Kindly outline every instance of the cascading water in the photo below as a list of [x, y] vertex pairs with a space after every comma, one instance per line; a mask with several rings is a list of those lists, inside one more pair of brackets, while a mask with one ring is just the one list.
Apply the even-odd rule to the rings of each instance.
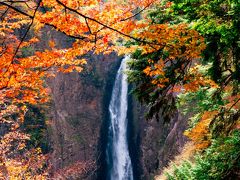
[[115, 82], [112, 93], [112, 95], [109, 107], [110, 119], [109, 133], [107, 149], [108, 176], [108, 179], [113, 180], [133, 180], [133, 173], [131, 161], [129, 154], [128, 148], [127, 135], [127, 126], [128, 122], [127, 120], [128, 98], [128, 86], [126, 74], [122, 72], [126, 70], [126, 60], [130, 57], [126, 56], [122, 61], [116, 77]]

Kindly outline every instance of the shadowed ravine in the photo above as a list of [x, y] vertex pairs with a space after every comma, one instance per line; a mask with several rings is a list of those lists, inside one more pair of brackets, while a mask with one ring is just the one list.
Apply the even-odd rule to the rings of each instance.
[[126, 78], [126, 74], [122, 73], [126, 70], [126, 61], [129, 57], [125, 57], [122, 61], [116, 77], [112, 93], [112, 95], [109, 107], [110, 121], [109, 130], [109, 134], [107, 147], [107, 151], [108, 177], [109, 180], [133, 180], [133, 173], [131, 161], [129, 154], [128, 148], [127, 135], [127, 124], [128, 124], [127, 120], [128, 98], [128, 84]]

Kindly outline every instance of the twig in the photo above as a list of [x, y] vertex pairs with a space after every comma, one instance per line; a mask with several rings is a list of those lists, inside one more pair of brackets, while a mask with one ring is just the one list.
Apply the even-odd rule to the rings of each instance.
[[64, 8], [65, 18], [68, 23], [67, 14], [67, 10], [68, 9]]
[[33, 15], [33, 17], [30, 24], [27, 29], [23, 37], [22, 37], [20, 42], [16, 49], [16, 50], [12, 58], [11, 63], [12, 64], [15, 57], [20, 48], [21, 45], [25, 39], [34, 21], [34, 18], [37, 11], [39, 7], [42, 0], [39, 0], [39, 1]]
[[17, 12], [18, 12], [26, 16], [27, 16], [32, 19], [35, 18], [33, 16], [28, 14], [24, 12], [9, 4], [4, 2], [0, 2], [0, 4], [1, 4], [10, 8], [16, 11]]
[[90, 33], [92, 34], [91, 28], [90, 27], [86, 18], [85, 17], [85, 22], [87, 26]]
[[240, 98], [238, 98], [238, 100], [233, 104], [232, 105], [228, 110], [227, 112], [231, 112], [230, 111], [240, 100]]
[[135, 17], [141, 13], [145, 10], [151, 5], [155, 2], [155, 0], [151, 2], [138, 12], [131, 16], [120, 20], [121, 21], [125, 21]]
[[10, 8], [8, 6], [7, 8], [3, 13], [0, 18], [2, 22], [4, 19], [4, 17]]

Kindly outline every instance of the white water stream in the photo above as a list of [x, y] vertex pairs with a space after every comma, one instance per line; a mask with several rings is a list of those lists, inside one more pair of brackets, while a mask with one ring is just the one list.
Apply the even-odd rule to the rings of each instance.
[[108, 163], [108, 167], [109, 172], [108, 179], [113, 180], [133, 180], [133, 173], [131, 161], [129, 154], [128, 148], [127, 135], [127, 126], [128, 122], [127, 120], [128, 98], [128, 90], [127, 75], [123, 73], [126, 69], [126, 60], [130, 57], [126, 56], [122, 61], [116, 77], [112, 93], [112, 95], [109, 107], [110, 116], [109, 139], [107, 150]]

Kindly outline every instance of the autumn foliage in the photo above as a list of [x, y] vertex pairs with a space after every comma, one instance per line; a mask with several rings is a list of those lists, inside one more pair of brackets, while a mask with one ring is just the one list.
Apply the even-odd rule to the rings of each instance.
[[[80, 73], [87, 62], [86, 55], [91, 52], [97, 54], [101, 53], [106, 54], [114, 51], [120, 54], [132, 54], [133, 61], [128, 63], [131, 71], [128, 80], [136, 85], [135, 91], [140, 100], [148, 104], [150, 108], [150, 117], [156, 115], [163, 106], [164, 99], [177, 93], [189, 94], [194, 93], [198, 99], [199, 92], [204, 90], [212, 101], [206, 102], [208, 106], [197, 103], [196, 107], [199, 111], [192, 127], [185, 133], [195, 144], [197, 149], [201, 150], [207, 148], [211, 143], [212, 137], [217, 136], [219, 132], [226, 135], [239, 124], [239, 107], [240, 103], [239, 92], [239, 56], [237, 42], [238, 33], [236, 29], [238, 21], [231, 13], [236, 13], [235, 2], [228, 3], [220, 2], [221, 6], [215, 2], [204, 4], [211, 1], [197, 2], [160, 1], [154, 0], [130, 0], [126, 1], [114, 0], [107, 1], [95, 0], [33, 0], [13, 1], [0, 1], [0, 109], [0, 123], [7, 130], [1, 135], [0, 156], [1, 177], [9, 177], [13, 179], [17, 177], [26, 178], [47, 178], [47, 156], [42, 155], [39, 149], [26, 149], [26, 142], [30, 137], [22, 131], [21, 127], [29, 104], [43, 104], [48, 102], [50, 90], [46, 86], [45, 80], [59, 72], [67, 73], [75, 71]], [[52, 39], [44, 49], [37, 48], [43, 37], [42, 32], [46, 31], [46, 28], [59, 31], [73, 39], [73, 42], [69, 48], [63, 48]], [[208, 62], [211, 67], [205, 72]], [[233, 8], [228, 14], [224, 11]], [[233, 31], [233, 35], [229, 34], [229, 29]], [[213, 7], [220, 7], [216, 12]], [[210, 13], [212, 20], [207, 18]], [[222, 18], [221, 13], [227, 15]], [[227, 131], [221, 130], [223, 126]], [[34, 51], [30, 52], [31, 47]]]
[[[0, 154], [1, 172], [1, 177], [17, 178], [47, 178], [45, 165], [40, 165], [47, 162], [46, 157], [42, 155], [39, 151], [35, 155], [31, 155], [35, 150], [26, 150], [26, 142], [29, 140], [30, 136], [24, 133], [20, 127], [23, 124], [25, 115], [28, 110], [28, 104], [43, 104], [49, 101], [49, 90], [45, 83], [45, 79], [54, 75], [58, 71], [66, 73], [74, 71], [81, 72], [86, 62], [85, 56], [90, 52], [99, 53], [109, 53], [115, 50], [126, 50], [121, 44], [123, 40], [139, 39], [131, 35], [131, 31], [138, 26], [134, 18], [134, 13], [138, 9], [145, 9], [154, 3], [154, 1], [110, 1], [106, 2], [94, 0], [73, 0], [69, 1], [59, 0], [50, 0], [8, 1], [0, 1], [0, 13], [1, 17], [0, 30], [0, 100], [1, 110], [0, 114], [1, 126], [6, 126], [6, 131], [1, 138]], [[30, 51], [30, 49], [37, 49], [43, 37], [41, 31], [46, 31], [45, 27], [49, 27], [62, 33], [74, 39], [74, 42], [70, 48], [61, 49], [61, 45], [56, 45], [54, 40], [50, 40], [47, 48]], [[38, 162], [37, 168], [32, 161]], [[116, 43], [116, 46], [108, 46]], [[35, 168], [40, 170], [34, 171]]]

